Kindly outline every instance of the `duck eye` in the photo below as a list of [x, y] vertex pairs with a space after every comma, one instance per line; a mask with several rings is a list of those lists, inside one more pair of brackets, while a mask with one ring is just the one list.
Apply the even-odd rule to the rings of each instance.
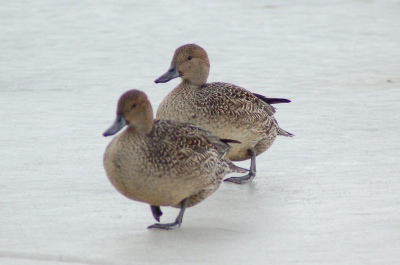
[[136, 104], [133, 104], [132, 106], [132, 110], [134, 108], [136, 108]]
[[192, 56], [190, 56], [186, 59], [191, 60], [192, 58]]

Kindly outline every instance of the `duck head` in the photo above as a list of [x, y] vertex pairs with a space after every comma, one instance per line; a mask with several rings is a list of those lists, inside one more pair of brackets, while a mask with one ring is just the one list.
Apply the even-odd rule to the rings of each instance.
[[137, 131], [146, 134], [150, 132], [153, 126], [153, 112], [152, 107], [145, 93], [139, 90], [129, 90], [122, 95], [118, 101], [117, 112], [116, 118], [112, 126], [103, 133], [103, 136], [108, 136], [116, 134], [119, 131], [125, 126], [133, 128]]
[[206, 51], [201, 47], [195, 44], [186, 44], [176, 49], [170, 67], [166, 73], [155, 80], [155, 83], [165, 83], [177, 77], [181, 77], [182, 82], [187, 82], [191, 84], [200, 86], [206, 83], [209, 73], [210, 67], [210, 63]]

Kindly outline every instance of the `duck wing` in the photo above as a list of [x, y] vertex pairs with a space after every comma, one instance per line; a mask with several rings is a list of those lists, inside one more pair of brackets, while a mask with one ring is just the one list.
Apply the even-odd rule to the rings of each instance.
[[[262, 115], [266, 112], [271, 117], [275, 112], [275, 108], [262, 99], [261, 99], [251, 92], [241, 87], [229, 83], [216, 82], [204, 84], [196, 94], [198, 102], [204, 106], [217, 112], [230, 111], [242, 117], [248, 117], [252, 115]], [[219, 109], [215, 109], [217, 105]]]

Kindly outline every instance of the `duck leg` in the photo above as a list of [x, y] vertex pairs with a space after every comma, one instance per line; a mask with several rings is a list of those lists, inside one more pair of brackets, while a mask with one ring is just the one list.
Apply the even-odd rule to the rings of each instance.
[[[175, 222], [171, 223], [162, 224], [158, 223], [152, 225], [148, 227], [149, 229], [153, 228], [169, 230], [176, 229], [174, 228], [180, 227], [183, 217], [186, 207], [187, 209], [188, 200], [190, 199], [186, 198], [180, 203], [181, 205], [180, 211], [176, 219], [175, 218]], [[156, 205], [155, 207], [157, 207]], [[153, 211], [153, 208], [152, 209]], [[153, 215], [154, 217], [154, 214]]]
[[251, 163], [250, 167], [249, 172], [247, 175], [240, 177], [231, 177], [224, 180], [224, 181], [239, 184], [248, 183], [252, 182], [256, 174], [256, 153], [254, 149], [249, 149], [248, 151], [251, 156]]
[[163, 214], [160, 207], [159, 206], [155, 206], [151, 205], [150, 207], [154, 218], [155, 218], [156, 221], [160, 222], [160, 218], [162, 215]]

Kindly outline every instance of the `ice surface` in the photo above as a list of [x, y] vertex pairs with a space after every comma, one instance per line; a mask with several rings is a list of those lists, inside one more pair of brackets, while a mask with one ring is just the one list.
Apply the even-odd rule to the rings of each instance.
[[[63, 262], [77, 264], [376, 264], [400, 264], [400, 104], [400, 1], [341, 0], [329, 1], [216, 1], [51, 1], [36, 1], [3, 1], [0, 10], [0, 173], [0, 264], [57, 264]], [[102, 155], [110, 139], [100, 136], [114, 119], [116, 102], [122, 92], [131, 88], [145, 90], [156, 109], [163, 98], [179, 81], [156, 85], [152, 81], [167, 70], [175, 48], [193, 41], [208, 50], [212, 65], [209, 81], [231, 82], [266, 96], [290, 98], [292, 103], [278, 105], [277, 119], [282, 127], [296, 135], [293, 139], [279, 137], [270, 150], [258, 157], [257, 174], [254, 183], [241, 186], [226, 183], [211, 197], [199, 205], [187, 210], [182, 227], [174, 231], [150, 231], [145, 228], [154, 222], [148, 205], [127, 200], [114, 190], [106, 178], [102, 164]], [[165, 207], [162, 221], [172, 221], [179, 211]]]

